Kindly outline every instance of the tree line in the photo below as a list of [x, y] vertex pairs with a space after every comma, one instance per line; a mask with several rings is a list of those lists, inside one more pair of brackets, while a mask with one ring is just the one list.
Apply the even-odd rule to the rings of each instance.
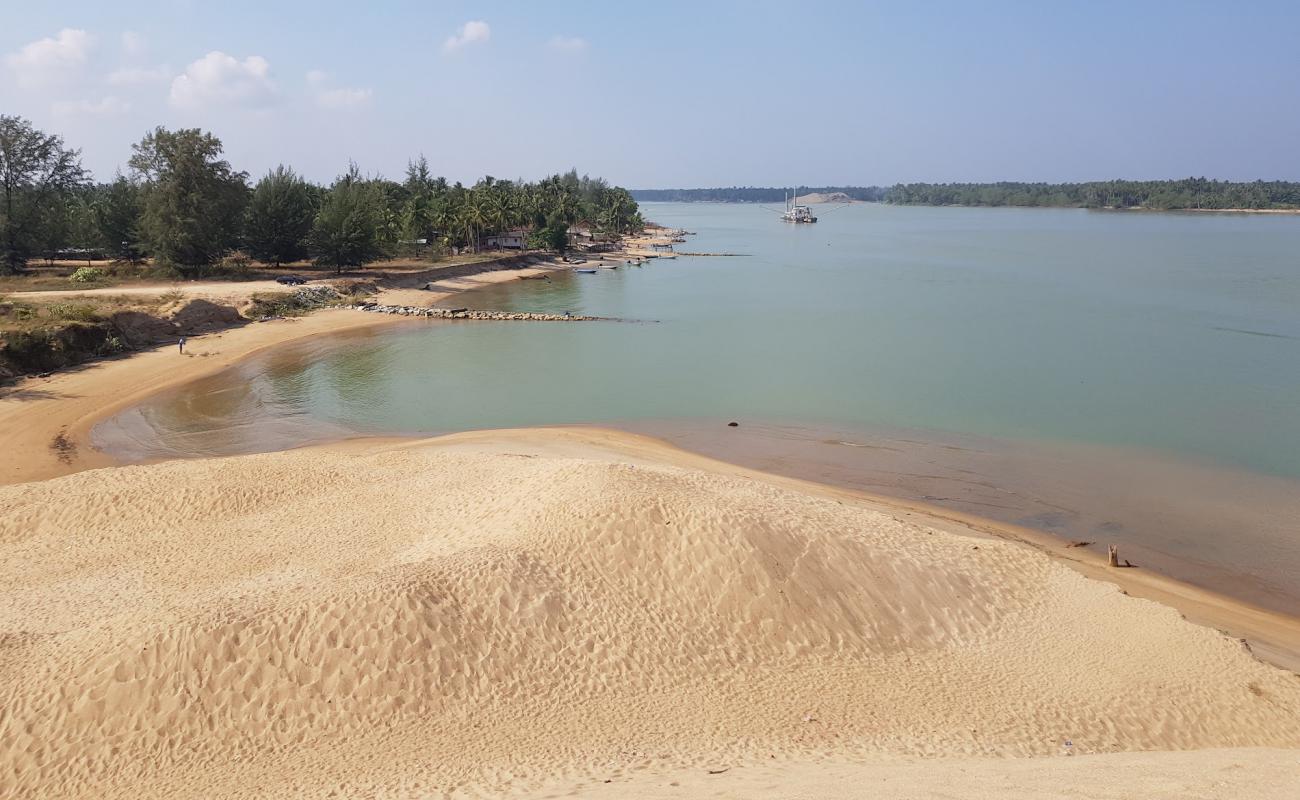
[[997, 183], [899, 184], [889, 190], [885, 200], [891, 203], [921, 205], [1009, 206], [1034, 206], [1100, 208], [1143, 208], [1159, 210], [1218, 209], [1300, 209], [1300, 183], [1280, 181], [1235, 182], [1211, 180], [1202, 177], [1177, 180], [1137, 181], [1118, 180], [1061, 184], [1002, 182]]
[[[1057, 184], [1016, 182], [978, 183], [923, 183], [897, 184], [891, 187], [803, 187], [800, 194], [841, 192], [856, 200], [908, 205], [932, 205], [1109, 208], [1144, 208], [1158, 210], [1215, 209], [1300, 209], [1300, 183], [1280, 181], [1235, 182], [1211, 180], [1202, 177], [1177, 180], [1138, 181], [1119, 180]], [[706, 202], [743, 202], [764, 203], [781, 202], [789, 190], [781, 188], [731, 187], [710, 189], [679, 189], [634, 190], [630, 193], [638, 201]]]
[[499, 180], [488, 175], [469, 187], [434, 176], [424, 156], [411, 161], [401, 181], [365, 175], [353, 163], [328, 186], [316, 185], [282, 164], [254, 182], [224, 159], [222, 141], [201, 129], [154, 129], [133, 146], [126, 173], [97, 184], [80, 164], [80, 152], [21, 118], [0, 115], [0, 274], [20, 273], [31, 259], [72, 251], [100, 252], [116, 260], [138, 262], [149, 259], [186, 277], [200, 274], [236, 251], [274, 265], [307, 259], [339, 270], [431, 247], [480, 249], [485, 236], [516, 228], [529, 230], [530, 246], [560, 250], [567, 246], [569, 227], [582, 222], [594, 231], [617, 235], [639, 230], [645, 224], [629, 191], [571, 171], [534, 182]]

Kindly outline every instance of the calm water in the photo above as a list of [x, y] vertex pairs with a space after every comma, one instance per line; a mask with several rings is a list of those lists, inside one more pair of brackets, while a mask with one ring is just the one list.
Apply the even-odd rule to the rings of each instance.
[[[1234, 476], [1220, 485], [1226, 503], [1253, 474], [1284, 498], [1300, 476], [1300, 217], [1086, 212], [1081, 210], [945, 209], [859, 205], [823, 211], [818, 225], [791, 227], [756, 205], [646, 204], [648, 218], [696, 232], [680, 250], [746, 253], [748, 257], [660, 260], [646, 266], [504, 284], [454, 299], [458, 306], [614, 315], [647, 323], [419, 323], [287, 348], [134, 410], [99, 433], [108, 448], [136, 457], [261, 449], [348, 433], [426, 432], [572, 422], [615, 422], [671, 429], [733, 418], [786, 431], [797, 429], [930, 442], [972, 436], [985, 449], [1104, 453], [1126, 460], [1183, 465]], [[1256, 520], [1246, 532], [1230, 517], [1195, 536], [1265, 535], [1290, 558], [1300, 539], [1287, 504], [1277, 525], [1262, 533]], [[1121, 523], [1094, 512], [1090, 531]]]

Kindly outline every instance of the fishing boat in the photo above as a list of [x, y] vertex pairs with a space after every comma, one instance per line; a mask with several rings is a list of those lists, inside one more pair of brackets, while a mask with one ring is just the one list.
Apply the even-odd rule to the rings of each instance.
[[799, 224], [817, 223], [817, 217], [813, 215], [809, 206], [797, 204], [797, 189], [796, 193], [792, 196], [787, 195], [785, 203], [785, 210], [781, 216], [782, 221]]
[[597, 269], [591, 268], [575, 268], [571, 271], [575, 273], [591, 274], [595, 274], [597, 271]]

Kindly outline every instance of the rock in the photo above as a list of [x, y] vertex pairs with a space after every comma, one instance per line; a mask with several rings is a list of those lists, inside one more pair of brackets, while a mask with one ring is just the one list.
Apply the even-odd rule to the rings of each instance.
[[730, 421], [732, 422], [727, 423], [728, 427], [738, 427], [739, 423], [735, 421]]

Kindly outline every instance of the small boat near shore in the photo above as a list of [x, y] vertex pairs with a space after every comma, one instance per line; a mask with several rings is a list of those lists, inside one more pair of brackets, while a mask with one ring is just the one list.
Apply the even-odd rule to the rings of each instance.
[[595, 274], [598, 270], [594, 268], [575, 268], [570, 271], [575, 273], [590, 274]]

